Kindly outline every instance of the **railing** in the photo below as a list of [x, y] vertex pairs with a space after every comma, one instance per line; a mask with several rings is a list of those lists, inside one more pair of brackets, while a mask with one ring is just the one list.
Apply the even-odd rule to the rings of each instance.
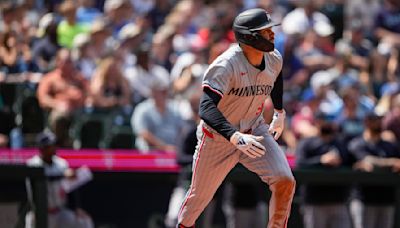
[[[30, 179], [32, 188], [32, 199], [34, 203], [35, 223], [35, 227], [47, 228], [47, 191], [46, 178], [44, 174], [44, 169], [35, 167], [29, 167], [21, 165], [16, 165], [12, 164], [10, 165], [4, 164], [0, 164], [0, 183], [9, 182], [16, 182], [23, 183], [26, 181], [26, 177]], [[3, 185], [3, 189], [8, 187]]]

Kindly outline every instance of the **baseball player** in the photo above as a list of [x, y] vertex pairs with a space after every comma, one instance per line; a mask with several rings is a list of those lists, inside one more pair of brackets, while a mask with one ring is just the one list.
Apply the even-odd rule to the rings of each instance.
[[[272, 21], [269, 14], [265, 10], [256, 8], [244, 11], [235, 18], [233, 28], [238, 43], [232, 46], [218, 57], [209, 67], [205, 73], [203, 80], [203, 93], [201, 98], [199, 114], [202, 119], [198, 126], [197, 132], [198, 144], [194, 155], [191, 185], [182, 204], [178, 218], [178, 227], [194, 227], [196, 220], [209, 202], [225, 177], [234, 166], [239, 162], [248, 169], [258, 174], [262, 181], [268, 184], [272, 193], [269, 209], [269, 228], [277, 228], [286, 227], [295, 188], [295, 181], [285, 156], [276, 141], [282, 133], [284, 126], [285, 111], [282, 106], [283, 80], [281, 75], [282, 57], [274, 47], [274, 33], [271, 28], [279, 24]], [[269, 127], [263, 120], [263, 106], [265, 99], [270, 95], [274, 105], [274, 117]]]
[[[94, 228], [93, 222], [90, 216], [86, 212], [80, 209], [73, 211], [67, 208], [66, 205], [67, 196], [61, 183], [63, 177], [72, 175], [72, 170], [69, 169], [68, 164], [66, 160], [56, 155], [56, 138], [53, 133], [45, 131], [45, 132], [39, 134], [37, 138], [40, 154], [30, 158], [27, 162], [27, 166], [38, 167], [44, 167], [45, 174], [48, 179], [47, 184], [48, 221], [48, 228]], [[26, 221], [25, 228], [34, 228], [35, 220], [33, 211], [29, 211], [26, 216]]]

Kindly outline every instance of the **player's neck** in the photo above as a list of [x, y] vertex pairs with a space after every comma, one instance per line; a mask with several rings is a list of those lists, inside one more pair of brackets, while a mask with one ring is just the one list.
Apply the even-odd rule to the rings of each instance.
[[255, 67], [257, 67], [261, 65], [263, 59], [264, 53], [264, 52], [258, 50], [246, 45], [241, 45], [241, 47], [245, 56], [249, 63]]

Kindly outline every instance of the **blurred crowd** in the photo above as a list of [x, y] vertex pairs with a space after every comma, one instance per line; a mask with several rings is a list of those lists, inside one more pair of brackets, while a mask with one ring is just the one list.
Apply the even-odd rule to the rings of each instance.
[[[397, 127], [399, 120], [399, 60], [398, 53], [400, 42], [399, 2], [394, 0], [347, 1], [343, 0], [239, 0], [235, 1], [96, 0], [62, 1], [23, 0], [19, 1], [1, 1], [1, 23], [0, 68], [1, 146], [16, 148], [33, 146], [33, 135], [48, 127], [57, 134], [59, 147], [112, 147], [114, 134], [125, 134], [133, 143], [122, 143], [124, 147], [144, 150], [176, 150], [183, 122], [194, 117], [190, 102], [193, 96], [198, 96], [202, 75], [210, 62], [235, 41], [231, 28], [233, 18], [245, 8], [262, 7], [269, 11], [275, 19], [283, 23], [275, 29], [276, 47], [284, 56], [283, 75], [285, 79], [284, 104], [289, 117], [284, 137], [280, 143], [293, 152], [302, 138], [316, 135], [315, 114], [319, 111], [329, 114], [346, 142], [361, 133], [364, 127], [362, 123], [366, 114], [372, 112], [385, 116], [384, 121], [385, 138], [393, 142], [399, 140], [400, 133]], [[268, 120], [271, 112], [271, 102], [267, 99], [264, 114]], [[97, 128], [98, 135], [86, 136], [86, 132]], [[96, 116], [107, 121], [96, 123]]]
[[[46, 128], [55, 133], [57, 147], [70, 148], [134, 148], [144, 153], [154, 150], [173, 152], [195, 147], [195, 127], [199, 119], [197, 115], [202, 76], [208, 65], [235, 41], [231, 26], [235, 16], [244, 9], [260, 7], [270, 12], [274, 21], [281, 21], [281, 26], [274, 27], [276, 48], [283, 54], [284, 104], [287, 115], [286, 128], [279, 142], [288, 154], [297, 153], [297, 165], [302, 166], [322, 165], [330, 168], [350, 165], [370, 172], [376, 165], [399, 171], [400, 113], [400, 68], [399, 64], [400, 36], [400, 1], [396, 0], [166, 0], [17, 0], [19, 1], [0, 1], [0, 147], [19, 148], [35, 146], [35, 136]], [[272, 119], [273, 108], [271, 101], [265, 100], [264, 116], [268, 123]], [[342, 193], [330, 202], [342, 203], [348, 193]], [[310, 224], [322, 216], [311, 213], [307, 214]], [[319, 199], [307, 199], [310, 206], [321, 203]], [[307, 188], [312, 192], [322, 189]], [[347, 227], [345, 223], [335, 227]]]

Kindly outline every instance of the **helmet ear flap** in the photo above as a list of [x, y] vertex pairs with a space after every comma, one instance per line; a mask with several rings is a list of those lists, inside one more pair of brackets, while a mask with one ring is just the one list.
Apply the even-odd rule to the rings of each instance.
[[254, 34], [245, 34], [244, 33], [243, 38], [249, 41], [253, 41], [257, 39], [256, 35]]
[[257, 32], [255, 32], [252, 34], [254, 38], [254, 40], [263, 40], [265, 39], [261, 36], [262, 35]]

